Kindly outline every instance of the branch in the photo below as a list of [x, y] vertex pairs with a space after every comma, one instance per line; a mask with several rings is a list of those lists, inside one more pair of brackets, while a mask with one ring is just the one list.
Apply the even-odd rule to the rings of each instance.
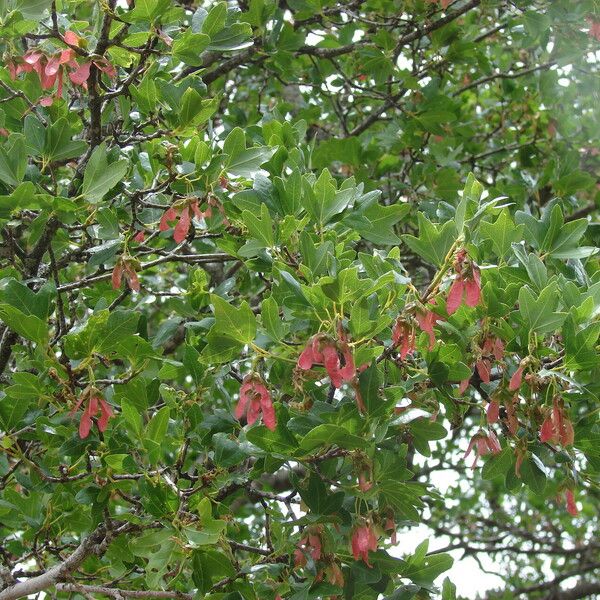
[[55, 586], [58, 592], [73, 592], [97, 594], [113, 597], [118, 599], [122, 597], [137, 598], [175, 599], [178, 600], [192, 600], [195, 596], [192, 594], [174, 591], [166, 591], [160, 590], [156, 591], [136, 590], [129, 590], [93, 585], [85, 585], [69, 583], [60, 583]]
[[465, 163], [476, 161], [483, 159], [498, 153], [505, 152], [510, 152], [516, 150], [535, 144], [535, 140], [531, 140], [531, 141], [523, 143], [517, 143], [511, 144], [490, 150], [480, 154], [463, 159], [460, 162], [464, 164]]
[[351, 136], [355, 136], [359, 135], [367, 129], [378, 120], [381, 115], [387, 110], [392, 107], [401, 96], [402, 94], [389, 99], [376, 109], [363, 121], [351, 130], [348, 135]]
[[498, 73], [478, 79], [461, 88], [452, 94], [454, 98], [466, 91], [488, 82], [498, 79], [515, 79], [532, 73], [537, 71], [550, 69], [552, 66], [556, 65], [556, 61], [552, 61], [510, 73]]
[[577, 210], [570, 215], [565, 218], [566, 222], [570, 222], [578, 219], [586, 217], [596, 210], [600, 209], [600, 206], [595, 205], [597, 204], [593, 202], [588, 204]]
[[[600, 563], [593, 563], [588, 565], [583, 565], [576, 569], [562, 573], [553, 579], [543, 583], [521, 588], [514, 590], [516, 594], [527, 594], [540, 591], [551, 590], [558, 587], [561, 582], [567, 579], [587, 572], [594, 571], [600, 568]], [[555, 597], [551, 595], [550, 598]], [[2, 600], [1, 595], [0, 600]]]
[[305, 45], [299, 48], [299, 50], [295, 54], [300, 55], [304, 54], [314, 56], [320, 58], [331, 58], [352, 52], [358, 48], [370, 42], [367, 40], [359, 40], [359, 41], [333, 48], [327, 48]]
[[[200, 255], [196, 254], [170, 255], [164, 256], [152, 261], [142, 264], [138, 272], [166, 262], [185, 262], [191, 264], [201, 264], [227, 262], [238, 260], [228, 254], [214, 253], [212, 254], [204, 254]], [[112, 275], [110, 271], [100, 275], [92, 276], [73, 283], [63, 285], [56, 290], [59, 292], [69, 291], [81, 288], [96, 282], [110, 279]]]
[[549, 600], [577, 600], [581, 598], [590, 598], [592, 595], [600, 593], [600, 582], [581, 582], [574, 587], [564, 591], [555, 593], [556, 594], [550, 596]]
[[398, 48], [424, 36], [442, 27], [451, 22], [471, 9], [478, 6], [481, 2], [481, 0], [471, 0], [460, 8], [448, 14], [444, 17], [419, 30], [418, 29], [400, 38], [396, 47]]
[[73, 553], [61, 563], [51, 568], [43, 574], [25, 581], [19, 582], [7, 588], [0, 592], [0, 600], [13, 600], [38, 593], [52, 586], [58, 581], [76, 570], [87, 557], [100, 551], [101, 545], [105, 539], [107, 533], [106, 526], [102, 524], [80, 543]]
[[[208, 85], [213, 82], [221, 76], [250, 59], [259, 50], [262, 44], [261, 40], [255, 39], [252, 46], [245, 49], [238, 54], [224, 61], [216, 68], [202, 75], [203, 82]], [[187, 76], [200, 70], [205, 69], [213, 65], [223, 54], [215, 52], [208, 52], [203, 55], [203, 63], [199, 66], [192, 66], [185, 69], [175, 77], [175, 81], [179, 81]]]

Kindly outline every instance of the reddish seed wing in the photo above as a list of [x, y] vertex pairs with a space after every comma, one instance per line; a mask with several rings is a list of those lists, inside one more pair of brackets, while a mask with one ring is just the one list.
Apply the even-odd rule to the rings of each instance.
[[313, 364], [317, 363], [322, 364], [324, 363], [324, 357], [321, 348], [321, 336], [316, 335], [312, 338]]
[[294, 551], [293, 555], [294, 559], [294, 566], [297, 567], [301, 566], [302, 567], [306, 565], [307, 561], [306, 557], [300, 548], [296, 548]]
[[560, 439], [560, 443], [564, 446], [572, 445], [574, 441], [574, 431], [573, 426], [570, 420], [566, 418], [563, 418], [562, 425], [559, 438]]
[[348, 346], [346, 346], [343, 351], [343, 355], [345, 363], [343, 367], [338, 371], [342, 379], [347, 382], [352, 380], [356, 374], [356, 370], [353, 358], [352, 352]]
[[276, 416], [271, 397], [269, 391], [261, 384], [256, 384], [256, 390], [260, 397], [260, 401], [264, 425], [273, 432], [276, 428]]
[[494, 454], [500, 453], [502, 449], [499, 441], [494, 431], [490, 429], [487, 439], [487, 445], [489, 450]]
[[474, 280], [467, 280], [465, 284], [465, 292], [466, 305], [470, 307], [474, 307], [478, 305], [480, 301], [481, 294], [481, 290], [480, 286], [478, 282]]
[[480, 377], [482, 382], [486, 383], [490, 383], [491, 366], [489, 360], [485, 359], [477, 361], [476, 366], [477, 371]]
[[517, 391], [520, 387], [522, 382], [523, 368], [524, 367], [520, 366], [515, 372], [511, 378], [509, 384], [508, 390], [512, 392]]
[[253, 391], [251, 394], [251, 398], [248, 409], [247, 414], [247, 421], [249, 425], [253, 425], [258, 419], [261, 413], [261, 409], [260, 396]]
[[340, 388], [343, 382], [340, 372], [340, 365], [338, 353], [336, 348], [332, 346], [327, 346], [323, 349], [324, 365], [330, 377], [332, 385], [336, 388]]
[[46, 76], [55, 76], [58, 71], [60, 67], [61, 63], [60, 59], [60, 55], [51, 58], [46, 65], [44, 71]]
[[547, 417], [542, 424], [540, 431], [540, 441], [543, 443], [553, 440], [554, 436], [554, 425], [551, 418]]
[[72, 31], [66, 31], [63, 37], [64, 41], [68, 44], [74, 46], [78, 46], [80, 38], [77, 34]]
[[89, 435], [92, 425], [92, 417], [95, 416], [98, 411], [98, 402], [96, 396], [91, 396], [88, 401], [87, 405], [82, 415], [80, 420], [79, 433], [81, 439], [85, 439]]
[[92, 420], [86, 410], [82, 415], [80, 420], [79, 431], [79, 435], [81, 439], [85, 439], [89, 435], [91, 428], [92, 424]]
[[101, 415], [98, 421], [98, 427], [99, 431], [104, 432], [108, 424], [109, 419], [113, 416], [113, 412], [110, 406], [102, 397], [98, 398], [100, 406]]
[[189, 230], [191, 222], [190, 210], [187, 206], [182, 210], [178, 224], [175, 228], [173, 237], [176, 242], [180, 243], [185, 240]]
[[426, 311], [425, 313], [417, 312], [415, 316], [419, 326], [421, 330], [429, 335], [429, 350], [432, 350], [435, 344], [435, 334], [433, 328], [434, 325], [437, 320], [437, 315], [430, 311]]
[[115, 266], [112, 273], [112, 279], [111, 277], [112, 285], [113, 289], [120, 289], [122, 281], [123, 267], [122, 263], [118, 262]]
[[63, 69], [62, 69], [58, 71], [57, 80], [57, 85], [56, 98], [60, 98], [62, 97], [63, 85]]
[[107, 59], [103, 58], [94, 62], [98, 69], [104, 73], [110, 78], [114, 78], [117, 76], [117, 72], [115, 68], [112, 63], [110, 63]]
[[190, 205], [196, 218], [200, 220], [202, 219], [204, 215], [203, 214], [200, 210], [198, 205], [198, 201], [194, 200]]
[[88, 80], [90, 73], [90, 69], [91, 63], [87, 62], [77, 66], [75, 70], [69, 72], [69, 77], [72, 82], [77, 85], [83, 85]]
[[492, 424], [497, 422], [499, 418], [499, 404], [497, 400], [493, 400], [488, 404], [487, 411], [487, 420], [488, 424]]
[[478, 440], [479, 436], [476, 434], [475, 436], [471, 438], [464, 456], [463, 459], [465, 459], [468, 457], [475, 446]]
[[43, 56], [41, 53], [37, 52], [28, 52], [23, 56], [23, 60], [28, 64], [33, 66], [39, 64]]
[[239, 400], [234, 413], [235, 416], [239, 421], [246, 412], [249, 400], [250, 400], [250, 391], [252, 388], [252, 384], [248, 381], [244, 381], [240, 389], [240, 395]]
[[129, 288], [133, 291], [140, 292], [140, 284], [139, 279], [137, 274], [131, 265], [127, 264], [124, 268], [125, 274]]
[[493, 352], [495, 357], [497, 361], [501, 361], [503, 359], [504, 353], [504, 346], [503, 342], [500, 338], [496, 338], [494, 344]]
[[578, 510], [576, 504], [573, 490], [566, 490], [566, 501], [567, 511], [573, 516], [578, 516]]
[[312, 347], [312, 342], [309, 340], [308, 344], [301, 354], [298, 360], [298, 367], [303, 370], [310, 370], [315, 362]]
[[366, 473], [362, 472], [359, 475], [358, 481], [358, 485], [359, 489], [363, 492], [367, 492], [368, 491], [372, 488], [373, 484], [368, 478]]
[[313, 560], [320, 560], [321, 556], [321, 540], [319, 535], [313, 534], [308, 534], [308, 545], [310, 549], [310, 554]]
[[168, 231], [171, 227], [168, 223], [175, 221], [177, 217], [177, 211], [172, 207], [171, 207], [165, 211], [162, 216], [160, 221], [159, 228], [160, 231]]
[[360, 391], [360, 387], [357, 380], [356, 380], [351, 384], [355, 392], [355, 399], [358, 409], [361, 414], [365, 414], [367, 411], [366, 406], [364, 400]]
[[403, 329], [398, 321], [396, 321], [392, 329], [392, 342], [394, 346], [396, 346], [401, 343], [400, 342], [402, 338], [403, 333]]
[[364, 525], [357, 528], [353, 533], [351, 542], [353, 554], [356, 561], [360, 557], [370, 569], [371, 566], [368, 560], [368, 554], [369, 550], [377, 550], [377, 538], [369, 525]]
[[453, 283], [450, 289], [447, 300], [446, 308], [448, 315], [451, 315], [461, 306], [464, 289], [464, 282], [461, 278], [457, 278]]

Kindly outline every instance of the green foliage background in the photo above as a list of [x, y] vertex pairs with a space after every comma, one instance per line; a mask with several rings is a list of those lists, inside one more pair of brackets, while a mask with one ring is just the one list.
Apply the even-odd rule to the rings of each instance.
[[[0, 446], [0, 600], [45, 590], [57, 597], [152, 591], [160, 597], [224, 600], [345, 598], [364, 599], [457, 598], [454, 583], [440, 576], [452, 566], [452, 549], [492, 564], [506, 584], [487, 597], [578, 598], [600, 593], [598, 528], [600, 271], [599, 266], [598, 40], [587, 31], [600, 21], [597, 1], [417, 0], [256, 0], [228, 2], [2, 0], [0, 6], [0, 226], [2, 237], [0, 276]], [[354, 382], [335, 391], [321, 366], [301, 373], [296, 361], [312, 335], [321, 332], [340, 342], [343, 329], [357, 365], [365, 366]], [[242, 379], [253, 372], [264, 379], [275, 403], [278, 427], [250, 426], [232, 416]], [[482, 301], [448, 316], [445, 303], [460, 249], [481, 268]], [[31, 50], [52, 58], [72, 49], [75, 65], [61, 64], [65, 89], [44, 88], [36, 71], [14, 72]], [[115, 412], [106, 429], [80, 439], [77, 428], [92, 385]], [[472, 472], [461, 456], [472, 436], [492, 429], [503, 447]], [[539, 430], [557, 401], [574, 428], [574, 444], [540, 441]], [[379, 539], [368, 566], [351, 553], [352, 532], [367, 522]], [[485, 383], [476, 369], [486, 338], [501, 339], [505, 350]], [[293, 552], [308, 531], [319, 532], [322, 556], [295, 567]], [[416, 351], [403, 359], [391, 340], [398, 317], [416, 331]], [[195, 218], [179, 243], [159, 222], [169, 207]], [[429, 526], [432, 540], [409, 553], [401, 544], [420, 522]], [[414, 319], [427, 309], [438, 314], [433, 347]], [[90, 74], [84, 86], [69, 79], [70, 70], [89, 62]], [[572, 489], [580, 513], [572, 517], [559, 500]], [[526, 373], [516, 395], [507, 388], [519, 365]], [[501, 404], [499, 422], [485, 422], [489, 402]], [[115, 265], [126, 268], [121, 287], [110, 284]], [[390, 543], [390, 519], [399, 532], [400, 547]], [[67, 30], [81, 37], [76, 47], [64, 41]], [[186, 208], [197, 200], [202, 219]], [[373, 485], [358, 487], [361, 472]]]

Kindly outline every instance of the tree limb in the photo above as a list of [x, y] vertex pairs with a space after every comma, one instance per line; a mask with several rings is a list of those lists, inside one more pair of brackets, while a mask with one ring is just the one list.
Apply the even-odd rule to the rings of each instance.
[[19, 582], [7, 588], [0, 592], [0, 600], [16, 600], [20, 598], [40, 592], [52, 586], [58, 581], [76, 570], [88, 556], [100, 551], [101, 545], [105, 540], [107, 532], [106, 526], [102, 523], [98, 528], [91, 533], [88, 537], [84, 539], [72, 554], [61, 563], [51, 568], [43, 574], [25, 581]]
[[118, 599], [122, 597], [137, 598], [171, 599], [178, 600], [192, 600], [193, 594], [174, 591], [156, 590], [157, 591], [119, 589], [104, 586], [73, 584], [75, 583], [60, 583], [56, 585], [57, 591], [66, 592], [73, 592], [99, 594], [113, 597]]

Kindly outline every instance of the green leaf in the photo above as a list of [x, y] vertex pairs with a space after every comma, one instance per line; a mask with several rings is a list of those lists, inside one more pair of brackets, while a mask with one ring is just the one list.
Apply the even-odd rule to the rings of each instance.
[[121, 405], [121, 412], [126, 422], [136, 435], [137, 437], [141, 439], [143, 430], [142, 417], [138, 410], [131, 402], [124, 400]]
[[170, 410], [168, 406], [164, 406], [158, 411], [156, 413], [149, 422], [146, 428], [146, 434], [147, 438], [160, 444], [166, 434], [168, 426], [170, 414]]
[[399, 244], [400, 240], [394, 230], [394, 226], [405, 218], [409, 214], [411, 209], [409, 204], [394, 204], [390, 206], [383, 206], [377, 202], [378, 193], [363, 203], [358, 211], [352, 211], [344, 219], [344, 223], [350, 226], [354, 229], [365, 239], [375, 244], [394, 245]]
[[321, 226], [327, 223], [336, 215], [343, 211], [355, 194], [351, 188], [336, 190], [335, 180], [327, 169], [323, 169], [319, 177], [315, 183], [310, 196], [306, 197], [306, 209], [316, 222]]
[[522, 239], [524, 224], [516, 226], [510, 216], [508, 209], [503, 209], [499, 216], [493, 224], [485, 221], [480, 224], [480, 230], [482, 238], [491, 240], [496, 255], [501, 259], [505, 259], [510, 251], [512, 243]]
[[200, 94], [194, 89], [189, 87], [182, 96], [180, 109], [178, 113], [178, 122], [180, 127], [185, 127], [198, 126], [206, 122], [212, 115], [218, 107], [218, 98], [202, 100]]
[[555, 312], [556, 305], [558, 300], [556, 292], [556, 283], [554, 282], [545, 287], [536, 299], [530, 288], [527, 286], [522, 287], [519, 292], [519, 310], [529, 330], [534, 333], [543, 334], [553, 332], [561, 326], [566, 317], [566, 313]]
[[90, 203], [97, 203], [115, 186], [122, 180], [128, 170], [128, 161], [124, 159], [113, 162], [109, 164], [106, 149], [104, 142], [95, 148], [86, 166], [83, 179], [82, 194]]
[[260, 242], [260, 247], [265, 248], [270, 248], [274, 246], [273, 223], [270, 214], [266, 205], [262, 202], [261, 207], [261, 217], [260, 219], [248, 210], [244, 210], [242, 214], [242, 218], [248, 229], [251, 236]]
[[284, 424], [279, 422], [276, 430], [272, 431], [268, 429], [263, 425], [254, 426], [246, 432], [246, 437], [248, 441], [268, 453], [273, 453], [286, 456], [293, 456], [298, 448], [298, 444], [294, 436]]
[[300, 442], [300, 448], [304, 451], [308, 452], [322, 446], [324, 447], [334, 445], [347, 449], [355, 449], [368, 447], [368, 442], [362, 438], [352, 434], [346, 429], [338, 425], [330, 424], [323, 424], [317, 426], [304, 436]]
[[299, 488], [301, 498], [311, 511], [316, 515], [320, 515], [335, 514], [341, 507], [345, 496], [344, 492], [332, 492], [328, 489], [317, 475], [313, 473], [309, 478], [308, 484], [307, 488]]
[[29, 407], [30, 401], [19, 398], [13, 398], [9, 397], [4, 397], [0, 403], [0, 425], [5, 432], [9, 432], [22, 426], [22, 419]]
[[135, 334], [137, 330], [137, 324], [139, 320], [139, 313], [127, 310], [116, 310], [111, 312], [105, 325], [95, 341], [95, 346], [99, 352], [109, 352], [114, 351], [119, 342]]
[[260, 171], [260, 167], [272, 157], [276, 150], [276, 148], [263, 147], [250, 148], [239, 152], [231, 158], [226, 165], [226, 170], [230, 175], [238, 177], [246, 177], [250, 178]]
[[285, 335], [286, 329], [279, 313], [279, 307], [276, 300], [271, 295], [262, 301], [261, 308], [262, 323], [269, 335], [276, 341], [281, 341]]
[[201, 54], [208, 45], [211, 38], [203, 33], [192, 33], [191, 30], [187, 30], [173, 42], [172, 51], [174, 58], [190, 66], [202, 66], [203, 60]]
[[208, 50], [217, 51], [230, 51], [243, 49], [252, 45], [252, 29], [248, 23], [234, 23], [212, 36], [211, 42], [208, 47]]
[[227, 468], [239, 464], [249, 455], [242, 447], [237, 440], [232, 439], [226, 433], [217, 433], [212, 437], [212, 441], [214, 448], [214, 459], [216, 464], [223, 468]]
[[546, 475], [539, 467], [533, 459], [527, 458], [522, 463], [520, 471], [522, 479], [525, 483], [535, 494], [542, 495], [545, 489], [547, 479]]
[[450, 569], [454, 562], [453, 558], [448, 554], [435, 554], [424, 557], [422, 560], [414, 561], [408, 558], [407, 565], [403, 572], [403, 576], [409, 579], [419, 585], [427, 587], [431, 586], [434, 580], [442, 573]]
[[456, 589], [456, 585], [452, 583], [448, 577], [446, 577], [443, 582], [442, 589], [442, 600], [457, 600]]
[[48, 340], [49, 333], [46, 321], [39, 318], [34, 315], [26, 313], [8, 304], [0, 304], [0, 319], [5, 322], [8, 327], [21, 336], [35, 342], [41, 346], [45, 346]]
[[125, 21], [131, 23], [148, 22], [152, 23], [171, 6], [170, 0], [136, 0], [134, 9], [127, 12], [122, 15]]
[[564, 324], [563, 329], [563, 334], [566, 353], [564, 362], [565, 368], [570, 369], [585, 370], [595, 368], [600, 362], [600, 356], [595, 346], [600, 334], [600, 322], [592, 323], [579, 332], [576, 331], [575, 324], [572, 315], [569, 315]]
[[204, 20], [202, 27], [202, 33], [212, 38], [225, 27], [227, 12], [227, 2], [217, 2], [210, 10]]
[[11, 278], [4, 289], [1, 297], [9, 304], [23, 312], [26, 315], [32, 315], [43, 319], [47, 319], [51, 312], [51, 294], [48, 288], [43, 289], [36, 293], [27, 286], [14, 279]]
[[46, 131], [43, 155], [46, 162], [50, 162], [62, 161], [77, 157], [85, 153], [88, 147], [87, 143], [81, 140], [72, 140], [74, 133], [66, 119], [63, 116], [54, 122]]
[[238, 357], [243, 348], [243, 343], [217, 330], [211, 330], [206, 337], [207, 345], [200, 354], [200, 361], [206, 365], [227, 363]]
[[43, 154], [45, 143], [46, 133], [46, 129], [40, 120], [32, 114], [28, 114], [25, 118], [24, 123], [24, 133], [27, 147], [34, 155], [39, 156]]
[[216, 321], [214, 327], [214, 332], [230, 338], [241, 344], [248, 344], [253, 341], [256, 336], [257, 327], [256, 318], [250, 307], [245, 300], [239, 308], [234, 307], [220, 297], [213, 294], [211, 297]]
[[483, 467], [481, 475], [483, 479], [490, 480], [500, 476], [504, 476], [513, 463], [513, 450], [509, 447], [505, 447], [500, 453], [490, 456]]
[[194, 550], [192, 557], [192, 580], [201, 593], [205, 593], [210, 590], [215, 580], [217, 581], [234, 576], [236, 572], [231, 562], [225, 554], [212, 549]]
[[45, 12], [50, 9], [51, 4], [51, 0], [18, 0], [15, 4], [15, 9], [19, 11], [26, 19], [38, 22], [42, 20], [45, 15]]
[[359, 385], [362, 398], [368, 413], [371, 418], [375, 418], [379, 416], [383, 416], [386, 412], [388, 408], [388, 403], [380, 392], [381, 380], [377, 364], [374, 360], [368, 368], [359, 375]]
[[445, 258], [456, 238], [456, 229], [455, 225], [452, 221], [448, 221], [443, 225], [435, 225], [422, 213], [418, 212], [419, 234], [419, 238], [411, 235], [403, 235], [402, 238], [407, 245], [415, 252], [436, 266], [441, 267], [444, 262]]
[[16, 134], [12, 134], [7, 142], [0, 147], [0, 180], [10, 186], [15, 187], [21, 183], [24, 177], [27, 163], [27, 155], [25, 145], [25, 139], [22, 135]]
[[430, 456], [431, 452], [429, 444], [430, 441], [441, 440], [445, 438], [448, 434], [447, 430], [441, 424], [424, 417], [420, 417], [411, 421], [410, 426], [411, 433], [416, 450], [421, 454], [425, 456]]

